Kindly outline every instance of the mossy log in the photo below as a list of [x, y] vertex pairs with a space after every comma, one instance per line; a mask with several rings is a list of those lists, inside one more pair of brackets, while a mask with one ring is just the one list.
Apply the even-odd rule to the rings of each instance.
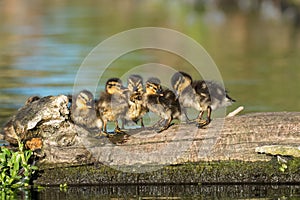
[[270, 156], [268, 152], [256, 153], [255, 148], [270, 145], [284, 145], [299, 151], [300, 137], [300, 112], [255, 113], [232, 117], [214, 119], [205, 129], [199, 129], [193, 124], [186, 124], [174, 125], [162, 133], [157, 133], [149, 128], [127, 130], [127, 134], [110, 135], [110, 137], [100, 137], [73, 123], [69, 118], [69, 102], [65, 95], [53, 97], [46, 97], [26, 105], [17, 112], [4, 128], [4, 138], [13, 144], [18, 138], [30, 146], [38, 137], [42, 142], [39, 165], [41, 170], [40, 176], [36, 181], [40, 184], [58, 184], [62, 183], [79, 184], [165, 183], [206, 183], [227, 182], [276, 183], [281, 182], [300, 183], [300, 165], [299, 158], [294, 158], [282, 152], [276, 154], [286, 157], [287, 168], [280, 170], [281, 164], [274, 155]]

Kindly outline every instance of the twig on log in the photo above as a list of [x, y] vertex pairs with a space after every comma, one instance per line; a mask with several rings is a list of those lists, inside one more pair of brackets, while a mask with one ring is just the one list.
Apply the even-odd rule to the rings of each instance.
[[233, 111], [229, 113], [226, 117], [231, 117], [235, 116], [243, 110], [244, 108], [245, 107], [241, 106], [239, 107]]

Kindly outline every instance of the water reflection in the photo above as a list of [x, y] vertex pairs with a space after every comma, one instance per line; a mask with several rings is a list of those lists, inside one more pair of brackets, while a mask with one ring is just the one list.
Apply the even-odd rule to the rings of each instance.
[[12, 199], [37, 199], [41, 200], [45, 199], [49, 200], [60, 199], [64, 200], [83, 199], [160, 199], [254, 199], [280, 199], [295, 200], [300, 198], [300, 185], [249, 185], [245, 184], [239, 185], [221, 185], [217, 184], [209, 185], [205, 184], [177, 185], [168, 185], [160, 184], [158, 185], [104, 185], [68, 186], [64, 187], [60, 186], [44, 187], [40, 187], [39, 189], [25, 190], [19, 190], [14, 194], [6, 194], [0, 191], [1, 198]]
[[69, 187], [66, 191], [62, 191], [57, 187], [48, 188], [45, 190], [36, 194], [33, 193], [35, 199], [106, 199], [164, 199], [235, 199], [297, 199], [300, 197], [300, 190], [299, 186], [281, 186], [259, 185], [183, 185], [142, 185], [138, 186], [100, 186], [78, 187]]
[[[236, 107], [240, 105], [246, 106], [245, 112], [266, 111], [300, 111], [300, 93], [299, 89], [300, 71], [299, 63], [300, 47], [299, 23], [300, 19], [299, 5], [293, 5], [297, 1], [241, 0], [217, 1], [187, 0], [183, 1], [138, 1], [120, 0], [111, 2], [103, 0], [99, 1], [70, 1], [66, 0], [54, 1], [47, 0], [43, 1], [1, 0], [0, 6], [0, 124], [4, 123], [25, 101], [31, 95], [38, 95], [42, 96], [72, 93], [73, 85], [77, 70], [85, 57], [98, 43], [114, 34], [128, 29], [145, 26], [156, 26], [169, 28], [177, 30], [190, 36], [202, 44], [216, 62], [231, 96], [238, 100]], [[121, 187], [87, 187], [69, 188], [67, 192], [60, 192], [55, 188], [50, 188], [40, 193], [34, 193], [39, 199], [56, 199], [61, 197], [67, 199], [81, 198], [85, 199], [96, 198], [95, 196], [124, 197], [174, 197], [223, 198], [288, 198], [299, 197], [299, 186], [293, 186], [232, 186], [143, 186]], [[177, 69], [191, 70], [189, 63], [169, 53], [149, 51], [135, 52], [125, 55], [115, 62], [105, 73], [104, 79], [114, 76], [123, 76], [131, 67], [151, 62], [155, 62], [171, 66]], [[99, 90], [104, 88], [100, 85]]]
[[[222, 74], [226, 86], [239, 104], [244, 105], [246, 112], [263, 111], [297, 111], [300, 107], [299, 99], [300, 93], [298, 89], [300, 74], [298, 65], [299, 45], [299, 34], [296, 27], [300, 8], [287, 1], [241, 1], [233, 0], [225, 4], [220, 1], [153, 1], [149, 2], [119, 1], [112, 3], [105, 1], [71, 1], [60, 1], [26, 2], [18, 0], [3, 0], [0, 6], [0, 71], [0, 110], [4, 109], [0, 117], [2, 122], [6, 121], [9, 114], [21, 106], [29, 95], [54, 95], [62, 93], [71, 93], [76, 73], [85, 56], [100, 42], [113, 34], [132, 28], [144, 26], [158, 26], [170, 28], [180, 31], [192, 37], [205, 47], [217, 64]], [[104, 78], [123, 75], [131, 67], [155, 61], [179, 69], [191, 70], [190, 65], [180, 58], [168, 55], [164, 52], [149, 52], [145, 51], [141, 53], [126, 55], [115, 62], [113, 67], [108, 70]]]

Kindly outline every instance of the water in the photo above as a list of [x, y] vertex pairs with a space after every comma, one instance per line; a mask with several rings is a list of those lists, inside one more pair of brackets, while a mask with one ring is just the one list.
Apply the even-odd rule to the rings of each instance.
[[[245, 107], [244, 113], [255, 112], [284, 111], [300, 111], [300, 94], [299, 87], [300, 69], [299, 65], [300, 45], [299, 27], [295, 26], [287, 13], [281, 14], [279, 10], [269, 5], [252, 8], [238, 0], [239, 4], [221, 4], [217, 6], [213, 3], [202, 4], [197, 1], [112, 1], [65, 1], [37, 1], [5, 0], [0, 2], [0, 124], [5, 123], [23, 104], [29, 96], [34, 95], [42, 96], [72, 93], [75, 79], [79, 67], [91, 50], [103, 40], [122, 31], [138, 27], [151, 26], [165, 27], [179, 31], [191, 37], [204, 47], [216, 63], [226, 86], [237, 103], [227, 109], [228, 112], [241, 105]], [[103, 75], [99, 84], [96, 94], [103, 90], [103, 84], [107, 78], [126, 74], [131, 67], [153, 62], [164, 64], [175, 68], [192, 72], [190, 64], [183, 59], [163, 51], [143, 50], [124, 55], [114, 62]], [[151, 72], [143, 72], [144, 76]]]
[[295, 185], [281, 186], [283, 185], [138, 185], [104, 186], [98, 185], [100, 186], [92, 186], [70, 187], [64, 189], [57, 187], [46, 188], [38, 192], [34, 191], [30, 193], [26, 192], [19, 192], [22, 199], [63, 199], [67, 200], [70, 199], [286, 199], [295, 200], [300, 198], [300, 187]]

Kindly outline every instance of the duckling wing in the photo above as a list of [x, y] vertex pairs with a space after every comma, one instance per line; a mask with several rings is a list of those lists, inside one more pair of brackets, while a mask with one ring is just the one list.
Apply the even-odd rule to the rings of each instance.
[[210, 93], [212, 97], [220, 100], [224, 98], [226, 96], [226, 92], [224, 87], [223, 87], [219, 84], [213, 81], [206, 81], [207, 86], [210, 91]]
[[[101, 118], [107, 116], [109, 112], [110, 113], [113, 114], [112, 112], [111, 99], [111, 95], [108, 94], [103, 92], [104, 93], [101, 93], [100, 97], [96, 105], [96, 110], [97, 108], [98, 113]], [[106, 117], [109, 118], [113, 118], [111, 117]]]
[[206, 83], [206, 81], [200, 80], [199, 81], [195, 81], [192, 83], [192, 87], [193, 87], [197, 95], [196, 95], [198, 98], [199, 103], [200, 101], [200, 106], [205, 108], [211, 104], [211, 91], [208, 87]]
[[102, 93], [97, 104], [97, 110], [98, 108], [100, 118], [105, 118], [111, 121], [118, 119], [120, 116], [125, 115], [125, 114], [127, 111], [129, 106], [128, 105], [127, 99], [125, 97], [118, 95], [113, 95], [105, 93]]
[[149, 111], [150, 111], [160, 116], [164, 115], [165, 111], [166, 113], [166, 108], [165, 104], [161, 101], [161, 97], [157, 95], [147, 95], [147, 99], [146, 100], [145, 105]]
[[205, 81], [207, 86], [208, 91], [211, 98], [211, 106], [213, 110], [219, 107], [225, 107], [230, 105], [236, 100], [234, 100], [228, 96], [227, 92], [224, 87], [222, 87], [219, 83], [212, 81]]
[[163, 91], [163, 96], [160, 97], [160, 102], [166, 107], [171, 108], [169, 107], [179, 106], [179, 103], [177, 99], [175, 94], [171, 90], [167, 89]]
[[195, 108], [197, 110], [201, 110], [200, 105], [200, 95], [197, 94], [193, 85], [191, 85], [184, 89], [179, 96], [179, 103], [185, 108], [190, 108], [188, 107]]
[[209, 96], [210, 94], [210, 92], [207, 84], [206, 81], [202, 80], [196, 80], [198, 81], [194, 81], [192, 84], [193, 89], [194, 88], [196, 93], [204, 97]]
[[98, 100], [96, 105], [97, 109], [102, 110], [103, 110], [110, 104], [111, 100], [111, 95], [108, 94], [103, 92], [104, 93], [101, 93], [99, 100]]
[[163, 91], [163, 96], [160, 97], [160, 100], [162, 105], [166, 111], [170, 112], [173, 118], [178, 118], [180, 116], [181, 112], [180, 104], [178, 98], [176, 98], [176, 96], [173, 91], [167, 89]]
[[128, 99], [125, 95], [113, 94], [112, 97], [111, 104], [113, 111], [118, 118], [121, 117], [125, 117], [127, 110], [128, 112], [129, 106]]

